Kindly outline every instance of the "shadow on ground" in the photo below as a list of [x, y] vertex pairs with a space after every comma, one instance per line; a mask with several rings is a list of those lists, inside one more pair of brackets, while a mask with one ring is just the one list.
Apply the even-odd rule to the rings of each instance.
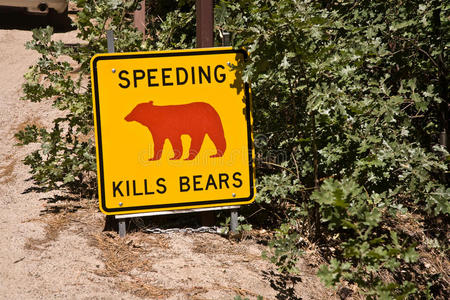
[[9, 30], [13, 29], [20, 30], [27, 30], [27, 31], [38, 28], [42, 28], [48, 26], [54, 27], [55, 32], [61, 33], [70, 31], [74, 29], [71, 18], [67, 15], [47, 14], [30, 14], [23, 10], [7, 8], [2, 7], [0, 10], [0, 29], [5, 29]]
[[263, 271], [263, 277], [270, 282], [271, 287], [277, 292], [276, 299], [283, 300], [301, 300], [302, 298], [297, 295], [295, 289], [295, 284], [302, 281], [301, 277], [292, 275], [279, 274], [272, 271]]

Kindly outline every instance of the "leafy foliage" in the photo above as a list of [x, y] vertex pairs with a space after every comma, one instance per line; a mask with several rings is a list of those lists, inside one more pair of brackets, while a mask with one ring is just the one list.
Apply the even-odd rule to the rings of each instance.
[[377, 203], [381, 198], [377, 196], [373, 198], [367, 196], [364, 190], [354, 182], [350, 181], [337, 182], [331, 179], [324, 182], [320, 190], [313, 193], [311, 197], [320, 204], [322, 221], [327, 224], [328, 229], [343, 241], [340, 246], [343, 258], [342, 260], [332, 259], [329, 267], [323, 265], [318, 273], [327, 285], [337, 285], [341, 279], [351, 280], [357, 283], [359, 287], [366, 289], [372, 294], [391, 296], [395, 295], [403, 298], [415, 290], [411, 283], [407, 282], [401, 285], [383, 282], [377, 274], [381, 269], [385, 269], [394, 274], [400, 272], [403, 265], [417, 261], [418, 256], [413, 245], [405, 245], [406, 241], [400, 244], [397, 232], [386, 230], [380, 226], [384, 208]]
[[300, 236], [297, 232], [293, 232], [288, 224], [282, 224], [279, 229], [276, 230], [275, 235], [275, 239], [269, 242], [269, 246], [272, 248], [274, 253], [269, 257], [267, 253], [263, 253], [263, 256], [267, 258], [278, 267], [278, 271], [284, 273], [298, 273], [299, 271], [296, 265], [297, 259], [301, 256], [302, 252], [300, 246], [302, 241]]
[[[89, 73], [89, 61], [94, 54], [107, 52], [106, 30], [113, 30], [114, 36], [115, 51], [120, 52], [154, 49], [193, 47], [193, 14], [191, 10], [185, 12], [171, 6], [169, 11], [162, 9], [156, 11], [165, 13], [167, 21], [153, 24], [152, 31], [159, 34], [155, 37], [144, 41], [142, 34], [132, 26], [133, 20], [131, 13], [137, 8], [138, 1], [106, 0], [93, 1], [76, 0], [77, 6], [82, 8], [73, 22], [78, 31], [77, 37], [84, 42], [76, 45], [68, 45], [52, 39], [53, 29], [50, 27], [33, 30], [33, 40], [27, 43], [27, 48], [37, 51], [40, 55], [38, 62], [25, 74], [26, 82], [23, 87], [25, 99], [34, 102], [51, 101], [53, 107], [62, 111], [62, 116], [53, 121], [53, 128], [48, 129], [30, 125], [16, 134], [21, 144], [39, 143], [41, 147], [26, 157], [25, 164], [30, 166], [34, 181], [44, 190], [63, 189], [88, 195], [96, 192], [95, 174], [96, 167], [95, 156], [95, 147], [93, 129], [92, 100]], [[191, 24], [191, 30], [187, 33], [179, 31], [186, 22]], [[188, 2], [182, 4], [190, 8], [193, 5]]]
[[449, 161], [446, 149], [439, 144], [439, 131], [448, 130], [445, 124], [448, 117], [448, 43], [449, 37], [448, 4], [425, 1], [282, 1], [256, 0], [252, 1], [222, 1], [215, 11], [219, 30], [232, 32], [234, 46], [249, 48], [251, 60], [244, 70], [244, 77], [252, 81], [256, 135], [265, 135], [266, 141], [257, 148], [258, 170], [258, 203], [267, 210], [278, 210], [281, 206], [285, 211], [277, 241], [271, 242], [274, 249], [271, 259], [283, 272], [295, 271], [297, 231], [306, 234], [315, 241], [333, 244], [336, 250], [330, 266], [322, 266], [319, 274], [329, 285], [336, 285], [343, 280], [354, 282], [370, 296], [403, 298], [412, 293], [425, 293], [406, 280], [385, 282], [381, 275], [385, 272], [400, 273], [418, 260], [412, 240], [387, 224], [398, 215], [411, 211], [430, 219], [437, 215], [448, 216], [450, 190], [445, 184]]
[[95, 192], [94, 173], [96, 169], [90, 82], [88, 77], [90, 58], [96, 53], [106, 52], [107, 47], [105, 36], [107, 28], [117, 32], [115, 44], [117, 51], [135, 51], [139, 49], [143, 38], [130, 26], [132, 19], [128, 16], [127, 12], [134, 9], [137, 5], [132, 1], [104, 0], [95, 1], [78, 0], [77, 5], [84, 8], [79, 12], [74, 24], [79, 30], [78, 37], [86, 42], [75, 45], [67, 45], [60, 41], [54, 41], [52, 37], [53, 29], [50, 27], [33, 30], [33, 40], [27, 43], [27, 48], [35, 50], [41, 55], [38, 61], [25, 76], [26, 82], [23, 87], [25, 94], [23, 98], [34, 102], [51, 101], [53, 107], [62, 111], [61, 117], [55, 118], [52, 129], [38, 128], [33, 124], [15, 135], [24, 144], [38, 142], [42, 146], [25, 158], [25, 163], [31, 167], [33, 178], [37, 184], [45, 190], [56, 189], [64, 189], [81, 192], [88, 195]]

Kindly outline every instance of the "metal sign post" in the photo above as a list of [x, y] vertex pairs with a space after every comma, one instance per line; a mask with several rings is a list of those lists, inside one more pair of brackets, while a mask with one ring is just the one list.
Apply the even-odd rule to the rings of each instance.
[[[239, 224], [238, 219], [238, 211], [239, 207], [236, 208], [231, 210], [230, 221], [230, 230], [232, 233], [236, 233]], [[231, 46], [230, 32], [223, 32], [222, 45], [225, 46]]]
[[144, 38], [145, 38], [146, 22], [146, 17], [145, 2], [144, 0], [139, 2], [139, 9], [134, 12], [134, 25], [139, 31], [143, 33]]
[[[108, 30], [106, 31], [107, 41], [107, 47], [108, 53], [113, 53], [115, 52], [114, 43], [114, 34], [112, 30]], [[126, 233], [126, 220], [124, 219], [120, 219], [118, 223], [118, 229], [120, 238], [121, 237], [125, 237]]]
[[214, 25], [213, 0], [196, 0], [196, 38], [197, 48], [201, 48], [214, 47], [213, 27]]

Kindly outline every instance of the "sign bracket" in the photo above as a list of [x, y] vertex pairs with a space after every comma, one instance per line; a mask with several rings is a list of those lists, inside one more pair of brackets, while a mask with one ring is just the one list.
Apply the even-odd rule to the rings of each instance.
[[141, 213], [131, 214], [115, 215], [115, 219], [118, 220], [118, 224], [119, 234], [120, 237], [125, 237], [126, 233], [126, 220], [131, 218], [142, 217], [146, 217], [177, 214], [209, 212], [221, 210], [230, 210], [231, 212], [230, 230], [233, 234], [237, 231], [238, 223], [238, 209], [241, 207], [237, 205], [238, 206], [227, 206], [219, 207], [203, 208], [180, 210], [176, 210], [162, 211]]

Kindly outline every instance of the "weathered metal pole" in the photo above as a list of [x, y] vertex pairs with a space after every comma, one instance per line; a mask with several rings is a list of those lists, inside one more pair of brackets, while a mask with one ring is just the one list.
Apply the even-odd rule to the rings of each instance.
[[106, 31], [107, 41], [107, 47], [108, 53], [112, 53], [115, 52], [114, 41], [114, 34], [112, 30], [108, 30]]
[[214, 42], [213, 29], [214, 23], [213, 4], [213, 0], [196, 0], [196, 40], [197, 48], [214, 47]]
[[146, 0], [144, 0], [139, 3], [140, 8], [134, 12], [134, 25], [137, 29], [143, 33], [144, 37], [145, 37], [146, 24], [145, 1]]
[[[108, 30], [106, 31], [107, 41], [107, 47], [108, 53], [112, 53], [115, 52], [114, 41], [114, 34], [112, 30]], [[123, 219], [118, 222], [118, 226], [119, 236], [121, 237], [125, 237], [126, 233], [126, 224], [124, 219]], [[106, 216], [106, 220], [107, 226], [106, 224], [105, 228], [109, 226], [107, 222], [117, 222], [114, 218], [114, 216]]]
[[[230, 222], [230, 229], [231, 233], [237, 233], [238, 225], [239, 225], [238, 218], [238, 209], [233, 209], [232, 211], [231, 209]], [[222, 42], [222, 46], [231, 46], [231, 37], [229, 32], [223, 32]]]

